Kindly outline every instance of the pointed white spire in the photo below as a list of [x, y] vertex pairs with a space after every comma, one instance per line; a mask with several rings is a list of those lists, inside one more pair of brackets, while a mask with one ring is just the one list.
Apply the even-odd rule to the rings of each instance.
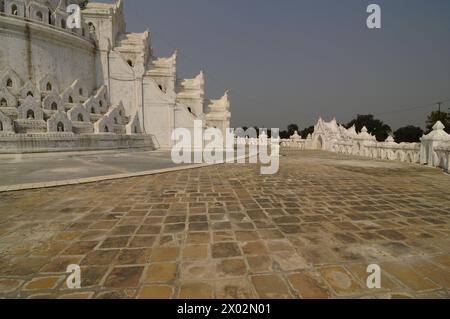
[[433, 130], [444, 130], [445, 128], [445, 127], [441, 121], [437, 121], [433, 127]]
[[445, 127], [441, 121], [437, 121], [433, 127], [433, 131], [423, 137], [422, 136], [422, 140], [426, 140], [443, 141], [450, 141], [450, 135], [444, 131]]

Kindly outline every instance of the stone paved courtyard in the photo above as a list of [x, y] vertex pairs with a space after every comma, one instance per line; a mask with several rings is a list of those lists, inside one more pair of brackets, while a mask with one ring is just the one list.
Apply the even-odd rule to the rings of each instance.
[[129, 151], [119, 150], [112, 151], [82, 152], [56, 153], [43, 153], [19, 155], [0, 155], [0, 187], [21, 184], [33, 184], [68, 180], [112, 175], [117, 174], [127, 174], [169, 168], [179, 166], [171, 161], [170, 151], [156, 151], [134, 150]]
[[[272, 176], [261, 176], [256, 165], [222, 165], [158, 175], [73, 186], [0, 194], [0, 296], [16, 298], [349, 298], [450, 298], [450, 177], [440, 170], [400, 163], [375, 161], [324, 152], [286, 152], [282, 158], [280, 172]], [[70, 290], [65, 287], [66, 267], [70, 264], [81, 265], [82, 290]], [[369, 290], [365, 285], [367, 265], [378, 263], [382, 269], [382, 289]]]

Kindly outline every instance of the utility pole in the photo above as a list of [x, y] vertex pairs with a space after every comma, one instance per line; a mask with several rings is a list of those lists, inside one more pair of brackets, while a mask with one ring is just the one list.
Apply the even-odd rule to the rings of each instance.
[[442, 106], [443, 102], [438, 102], [436, 103], [438, 106], [438, 113], [440, 117], [441, 111], [441, 104]]

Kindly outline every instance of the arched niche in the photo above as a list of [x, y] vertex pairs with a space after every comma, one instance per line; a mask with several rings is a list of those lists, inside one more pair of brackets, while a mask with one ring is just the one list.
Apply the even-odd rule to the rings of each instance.
[[18, 108], [18, 118], [21, 119], [29, 119], [32, 111], [33, 116], [33, 120], [43, 120], [43, 111], [38, 102], [32, 97], [29, 96], [25, 98], [25, 99]]
[[42, 105], [45, 110], [60, 111], [64, 111], [64, 106], [62, 100], [59, 95], [55, 92], [52, 92], [46, 96], [42, 101]]
[[0, 89], [6, 89], [13, 94], [17, 94], [19, 93], [22, 86], [22, 82], [20, 78], [17, 74], [16, 72], [11, 69], [8, 69], [0, 75]]
[[21, 89], [19, 94], [21, 99], [25, 99], [28, 97], [32, 97], [36, 99], [36, 100], [40, 100], [40, 93], [39, 91], [32, 82], [28, 81]]
[[72, 132], [72, 124], [70, 120], [68, 118], [65, 112], [57, 111], [47, 122], [47, 131], [50, 133], [65, 133]]
[[59, 91], [59, 89], [58, 82], [54, 76], [50, 75], [47, 75], [40, 79], [38, 87], [41, 92], [50, 93], [50, 92], [54, 92], [58, 93]]
[[17, 100], [14, 95], [13, 95], [5, 88], [1, 89], [0, 90], [0, 107], [17, 107], [18, 103], [17, 104]]
[[68, 113], [68, 117], [71, 121], [82, 122], [90, 122], [90, 114], [91, 113], [87, 112], [86, 108], [81, 105], [76, 105], [67, 112]]

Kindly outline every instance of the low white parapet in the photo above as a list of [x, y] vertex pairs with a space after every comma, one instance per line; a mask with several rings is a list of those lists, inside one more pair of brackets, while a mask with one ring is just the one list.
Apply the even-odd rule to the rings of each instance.
[[288, 139], [280, 139], [280, 146], [284, 148], [295, 149], [305, 150], [306, 148], [306, 144], [307, 140], [302, 139], [302, 138], [298, 133], [296, 130], [293, 135]]
[[280, 142], [280, 146], [284, 148], [295, 149], [304, 150], [306, 141], [304, 140], [299, 140], [285, 139], [281, 139]]
[[446, 133], [444, 125], [439, 121], [434, 125], [432, 132], [422, 137], [420, 143], [396, 143], [391, 135], [383, 142], [377, 142], [375, 137], [369, 134], [365, 126], [360, 133], [356, 133], [355, 128], [346, 129], [341, 126], [334, 128], [335, 125], [319, 120], [314, 133], [304, 140], [295, 134], [289, 139], [282, 139], [280, 143], [280, 147], [291, 149], [298, 149], [302, 150], [309, 149], [317, 149], [358, 156], [369, 157], [374, 159], [387, 160], [393, 160], [417, 164], [424, 164], [429, 166], [442, 168], [449, 173], [450, 157], [450, 135]]
[[435, 150], [438, 160], [438, 166], [442, 168], [447, 172], [450, 173], [450, 142], [445, 142], [447, 143], [441, 143], [436, 146]]
[[398, 144], [393, 141], [391, 136], [387, 141], [383, 142], [377, 142], [371, 145], [364, 146], [366, 152], [358, 155], [373, 157], [372, 158], [376, 159], [389, 160], [394, 160], [411, 163], [420, 163], [420, 143], [402, 143]]

